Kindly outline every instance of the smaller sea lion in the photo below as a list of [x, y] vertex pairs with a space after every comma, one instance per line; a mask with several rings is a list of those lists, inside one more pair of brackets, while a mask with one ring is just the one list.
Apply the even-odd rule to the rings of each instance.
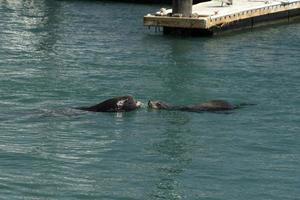
[[151, 101], [151, 99], [148, 103], [148, 107], [154, 109], [174, 110], [185, 111], [195, 112], [199, 112], [208, 111], [206, 112], [224, 111], [231, 110], [239, 108], [242, 106], [246, 105], [248, 104], [243, 104], [235, 105], [223, 100], [212, 100], [207, 102], [189, 105], [171, 105], [161, 101]]
[[136, 100], [131, 96], [118, 96], [120, 97], [115, 97], [104, 101], [100, 103], [93, 106], [87, 107], [82, 107], [78, 108], [78, 109], [86, 111], [97, 112], [125, 112], [132, 111], [138, 109], [141, 105], [142, 104], [141, 102]]

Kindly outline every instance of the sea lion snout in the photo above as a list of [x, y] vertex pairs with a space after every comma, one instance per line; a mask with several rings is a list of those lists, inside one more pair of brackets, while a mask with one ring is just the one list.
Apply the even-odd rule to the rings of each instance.
[[138, 108], [142, 106], [144, 104], [140, 101], [136, 101], [136, 105]]
[[149, 108], [158, 109], [168, 109], [169, 105], [168, 107], [168, 104], [165, 103], [160, 101], [153, 101], [149, 100], [148, 102], [148, 106]]

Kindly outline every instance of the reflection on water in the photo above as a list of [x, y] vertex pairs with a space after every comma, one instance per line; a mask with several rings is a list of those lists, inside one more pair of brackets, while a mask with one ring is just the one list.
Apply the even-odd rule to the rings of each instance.
[[[198, 62], [202, 55], [198, 53], [193, 40], [188, 38], [179, 38], [167, 37], [165, 42], [162, 44], [165, 50], [164, 52], [159, 52], [160, 55], [164, 57], [164, 59], [160, 58], [161, 65], [155, 65], [151, 66], [151, 72], [157, 75], [158, 79], [157, 82], [161, 82], [162, 86], [159, 92], [159, 99], [167, 102], [177, 104], [185, 104], [199, 102], [207, 100], [207, 80], [208, 66], [203, 62]], [[201, 91], [201, 95], [194, 95], [199, 91]], [[203, 55], [204, 61], [207, 55]], [[151, 40], [153, 38], [147, 38]]]
[[[28, 55], [34, 52], [46, 51], [46, 53], [53, 51], [53, 47], [58, 39], [58, 32], [60, 31], [58, 28], [62, 20], [60, 10], [60, 3], [56, 1], [44, 1], [30, 0], [10, 1], [0, 0], [0, 9], [6, 10], [10, 10], [10, 13], [4, 12], [0, 12], [1, 20], [4, 22], [1, 34], [1, 45], [3, 49], [8, 49], [11, 54], [19, 53], [28, 54]], [[22, 29], [20, 32], [20, 27]]]
[[183, 114], [183, 115], [179, 112], [171, 112], [168, 118], [165, 123], [174, 124], [175, 126], [166, 130], [162, 133], [163, 139], [157, 143], [153, 143], [153, 150], [163, 159], [163, 164], [159, 166], [155, 169], [158, 177], [157, 182], [154, 189], [149, 195], [149, 199], [168, 199], [173, 200], [185, 198], [185, 194], [182, 190], [182, 186], [179, 180], [181, 175], [185, 172], [189, 165], [192, 161], [192, 144], [189, 138], [190, 131], [187, 125], [190, 121], [188, 116]]
[[[196, 77], [195, 77], [192, 69], [195, 67], [190, 61], [188, 55], [191, 50], [192, 46], [188, 44], [190, 44], [188, 40], [179, 40], [171, 43], [170, 46], [169, 58], [173, 63], [172, 65], [166, 66], [164, 70], [163, 68], [163, 73], [161, 74], [160, 75], [163, 80], [165, 84], [165, 88], [168, 88], [170, 93], [184, 94], [185, 95], [189, 96], [190, 91], [189, 89], [193, 82]], [[181, 98], [183, 98], [182, 95]]]

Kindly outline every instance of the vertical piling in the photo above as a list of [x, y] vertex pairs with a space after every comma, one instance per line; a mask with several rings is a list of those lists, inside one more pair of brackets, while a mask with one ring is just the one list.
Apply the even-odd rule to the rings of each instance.
[[193, 0], [172, 0], [172, 15], [175, 16], [177, 15], [185, 17], [191, 17], [192, 13], [192, 8]]

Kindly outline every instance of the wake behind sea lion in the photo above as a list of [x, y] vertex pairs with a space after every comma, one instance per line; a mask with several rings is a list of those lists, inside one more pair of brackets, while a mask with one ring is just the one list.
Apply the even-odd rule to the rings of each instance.
[[139, 108], [140, 108], [141, 104], [142, 103], [136, 100], [131, 96], [120, 96], [118, 97], [113, 97], [115, 98], [108, 99], [98, 104], [88, 107], [81, 107], [76, 109], [78, 109], [86, 111], [97, 112], [126, 112], [135, 110]]
[[236, 109], [246, 105], [251, 105], [249, 104], [243, 104], [235, 105], [224, 100], [212, 100], [207, 102], [195, 104], [187, 105], [171, 105], [167, 103], [160, 101], [151, 101], [151, 99], [148, 103], [148, 107], [154, 109], [174, 110], [184, 111], [195, 112], [202, 112], [206, 111], [207, 112], [226, 111]]

